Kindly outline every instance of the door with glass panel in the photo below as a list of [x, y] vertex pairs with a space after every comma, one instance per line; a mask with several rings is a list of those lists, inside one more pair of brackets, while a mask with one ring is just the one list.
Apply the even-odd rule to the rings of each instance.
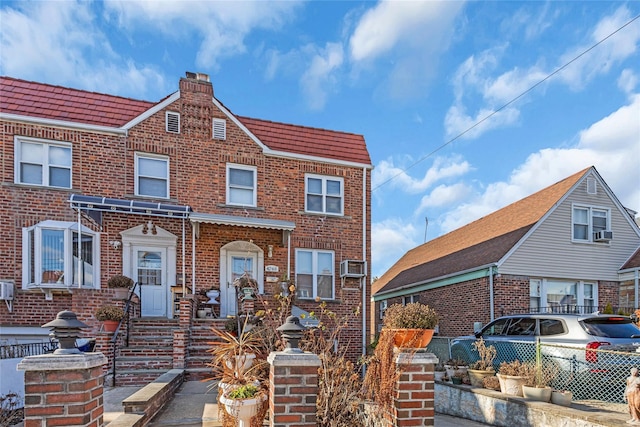
[[[237, 311], [237, 298], [236, 289], [234, 285], [234, 281], [245, 274], [251, 278], [255, 278], [255, 267], [257, 264], [257, 254], [237, 253], [230, 253], [228, 259], [228, 277], [221, 296], [221, 316], [227, 316], [236, 315]], [[243, 292], [239, 288], [238, 293]]]
[[134, 266], [135, 272], [134, 276], [140, 285], [141, 311], [141, 315], [146, 317], [167, 316], [168, 299], [167, 294], [166, 267], [166, 249], [161, 248], [143, 247], [136, 247], [134, 250]]

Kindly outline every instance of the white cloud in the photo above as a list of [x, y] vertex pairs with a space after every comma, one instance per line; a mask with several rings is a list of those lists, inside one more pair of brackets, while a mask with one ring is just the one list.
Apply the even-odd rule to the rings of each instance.
[[191, 38], [195, 34], [201, 41], [196, 57], [196, 64], [200, 67], [217, 69], [220, 65], [220, 60], [247, 51], [244, 41], [248, 34], [257, 29], [274, 30], [281, 28], [292, 16], [300, 5], [299, 1], [270, 2], [260, 1], [241, 2], [223, 1], [205, 1], [201, 2], [185, 1], [132, 1], [110, 0], [104, 3], [109, 14], [113, 16], [118, 25], [132, 33], [141, 27], [148, 32], [150, 27], [159, 31], [166, 37], [177, 39]]
[[43, 2], [19, 3], [20, 8], [4, 8], [0, 10], [0, 22], [2, 22], [2, 35], [0, 49], [0, 61], [2, 74], [16, 76], [24, 79], [42, 81], [42, 76], [47, 76], [47, 82], [67, 86], [102, 92], [134, 94], [141, 96], [151, 88], [164, 87], [164, 79], [161, 73], [153, 67], [136, 65], [133, 61], [120, 58], [113, 50], [106, 36], [96, 28], [94, 12], [88, 2]]
[[339, 79], [335, 74], [339, 69], [343, 63], [343, 50], [342, 45], [335, 43], [327, 43], [324, 49], [319, 50], [313, 57], [308, 68], [301, 77], [300, 84], [303, 92], [311, 109], [315, 110], [319, 110], [323, 108], [327, 100], [328, 92], [332, 90], [338, 83]]
[[638, 84], [638, 76], [633, 71], [629, 69], [622, 70], [622, 72], [618, 80], [618, 86], [624, 93], [631, 94], [636, 88]]
[[[603, 18], [596, 25], [587, 44], [571, 47], [560, 57], [556, 66], [544, 68], [536, 64], [526, 68], [515, 67], [494, 77], [490, 74], [498, 67], [502, 58], [508, 50], [508, 46], [500, 46], [470, 57], [461, 64], [452, 79], [455, 101], [448, 111], [445, 120], [446, 136], [451, 137], [464, 133], [464, 138], [476, 138], [490, 130], [511, 125], [517, 122], [519, 115], [519, 107], [524, 103], [522, 98], [482, 123], [478, 123], [498, 108], [510, 102], [562, 66], [631, 19], [630, 11], [623, 5], [611, 15]], [[636, 52], [640, 34], [640, 21], [636, 21], [609, 39], [563, 70], [546, 83], [560, 82], [575, 90], [580, 89], [588, 82], [598, 75], [607, 73], [612, 66], [628, 58]], [[474, 94], [480, 95], [479, 106], [466, 106], [472, 103]], [[537, 63], [546, 63], [545, 58], [539, 58]], [[538, 94], [540, 90], [541, 87], [535, 88]], [[468, 129], [477, 124], [472, 130]], [[547, 13], [543, 10], [541, 14]]]
[[382, 0], [363, 14], [349, 40], [350, 59], [356, 70], [360, 67], [366, 67], [384, 57], [388, 62], [383, 65], [392, 69], [386, 75], [386, 89], [392, 97], [416, 96], [425, 87], [429, 84], [437, 64], [438, 53], [446, 50], [451, 42], [455, 31], [455, 19], [465, 3], [461, 1], [396, 1]]
[[[387, 186], [397, 189], [409, 194], [417, 194], [423, 192], [440, 180], [459, 177], [467, 173], [471, 170], [471, 165], [457, 156], [446, 158], [439, 157], [434, 160], [432, 165], [424, 174], [420, 179], [415, 179], [406, 172], [406, 167], [395, 166], [391, 159], [381, 161], [373, 170], [372, 179], [372, 189]], [[415, 163], [412, 159], [408, 159], [408, 164]]]
[[422, 197], [419, 207], [416, 209], [415, 216], [429, 211], [429, 208], [433, 208], [454, 205], [460, 201], [464, 200], [473, 192], [472, 188], [462, 182], [451, 185], [440, 185], [434, 188], [429, 194]]
[[379, 277], [399, 259], [405, 252], [423, 242], [424, 231], [419, 232], [414, 228], [412, 224], [408, 224], [399, 219], [389, 219], [376, 223], [372, 223], [371, 243], [372, 253], [372, 276]]

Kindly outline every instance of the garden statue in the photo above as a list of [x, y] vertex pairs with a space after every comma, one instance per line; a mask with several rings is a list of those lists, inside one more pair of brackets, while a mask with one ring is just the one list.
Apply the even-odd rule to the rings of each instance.
[[638, 368], [632, 368], [630, 372], [631, 375], [627, 378], [624, 398], [628, 404], [631, 419], [626, 422], [629, 424], [636, 424], [640, 425], [640, 378], [638, 375]]

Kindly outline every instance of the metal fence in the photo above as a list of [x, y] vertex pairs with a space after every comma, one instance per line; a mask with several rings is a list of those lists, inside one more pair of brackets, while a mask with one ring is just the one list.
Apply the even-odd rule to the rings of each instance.
[[39, 355], [49, 353], [53, 351], [57, 348], [57, 342], [48, 342], [44, 343], [40, 342], [41, 343], [12, 344], [4, 344], [0, 345], [0, 359], [4, 359], [23, 358], [29, 356]]
[[[494, 368], [498, 371], [501, 363], [518, 360], [529, 365], [539, 382], [543, 382], [555, 389], [572, 391], [574, 400], [596, 400], [621, 403], [623, 399], [626, 380], [632, 367], [640, 367], [640, 353], [615, 351], [564, 346], [526, 341], [496, 341], [492, 342], [487, 340], [484, 344], [495, 346], [498, 355], [494, 361]], [[439, 337], [433, 339], [426, 349], [435, 354], [442, 363], [446, 363], [449, 359], [461, 359], [469, 364], [478, 360], [479, 356], [473, 345], [474, 339], [464, 340]], [[536, 345], [539, 345], [540, 355], [536, 360]]]

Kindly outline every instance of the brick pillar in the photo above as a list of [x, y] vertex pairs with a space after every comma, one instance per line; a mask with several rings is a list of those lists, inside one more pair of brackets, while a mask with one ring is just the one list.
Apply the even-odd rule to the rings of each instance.
[[102, 427], [103, 423], [103, 373], [102, 366], [108, 361], [102, 353], [80, 353], [82, 354], [62, 355], [50, 354], [26, 357], [18, 365], [17, 369], [25, 372], [24, 427], [69, 426]]
[[174, 369], [182, 368], [186, 368], [187, 345], [189, 338], [189, 331], [181, 329], [174, 329], [173, 332], [173, 365], [172, 365]]
[[407, 349], [398, 353], [396, 360], [396, 367], [402, 372], [396, 384], [396, 389], [394, 401], [393, 425], [398, 427], [407, 426], [434, 426], [435, 407], [434, 402], [434, 370], [438, 360], [436, 356], [423, 350]]
[[307, 426], [316, 426], [316, 405], [318, 389], [318, 369], [321, 363], [319, 357], [313, 353], [272, 352], [267, 359], [270, 365], [269, 410], [270, 427]]

